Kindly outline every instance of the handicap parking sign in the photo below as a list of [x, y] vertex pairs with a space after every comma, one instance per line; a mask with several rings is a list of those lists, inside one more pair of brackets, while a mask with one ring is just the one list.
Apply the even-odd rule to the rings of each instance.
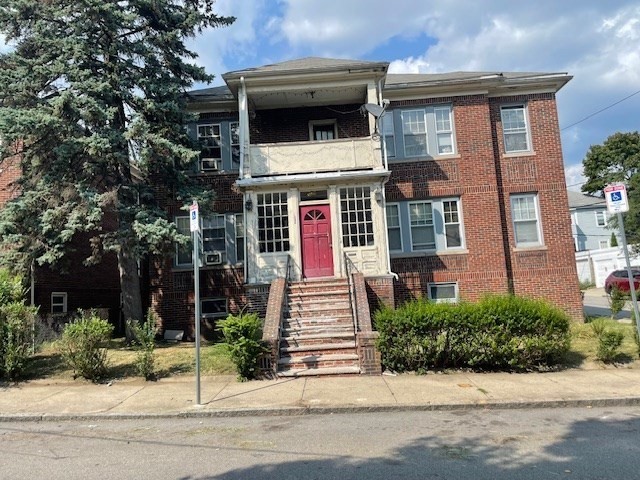
[[618, 213], [627, 212], [629, 208], [626, 191], [626, 186], [620, 182], [615, 184], [611, 184], [606, 186], [603, 191], [604, 191], [608, 212], [613, 214]]

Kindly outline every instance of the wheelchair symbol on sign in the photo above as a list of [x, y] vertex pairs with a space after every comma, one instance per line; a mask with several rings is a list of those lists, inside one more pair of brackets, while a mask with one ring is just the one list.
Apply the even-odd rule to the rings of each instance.
[[621, 192], [613, 192], [610, 194], [610, 198], [612, 202], [618, 202], [622, 201], [622, 196]]

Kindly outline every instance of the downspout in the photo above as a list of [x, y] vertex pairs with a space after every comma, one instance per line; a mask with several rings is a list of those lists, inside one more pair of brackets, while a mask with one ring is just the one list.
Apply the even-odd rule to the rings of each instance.
[[[244, 162], [246, 149], [246, 141], [248, 137], [248, 116], [246, 87], [243, 75], [240, 79], [239, 111], [240, 119], [240, 151], [239, 174], [239, 178], [242, 179], [244, 175]], [[243, 206], [244, 234], [245, 238], [244, 245], [244, 258], [243, 267], [244, 283], [246, 284], [248, 280], [248, 224], [246, 202], [246, 191], [243, 197]]]
[[[383, 216], [385, 228], [385, 233], [387, 233], [387, 229], [386, 198], [385, 184], [386, 184], [390, 177], [387, 177], [381, 184], [383, 208]], [[381, 144], [382, 148], [382, 152], [383, 164], [386, 171], [389, 171], [388, 166], [388, 160], [386, 148], [386, 140], [383, 132], [379, 131], [382, 140]], [[388, 237], [385, 246], [385, 253], [387, 261], [387, 267], [388, 273], [398, 280], [398, 275], [394, 272], [391, 271], [391, 261]], [[384, 107], [382, 92], [382, 80], [379, 80], [378, 85], [378, 104]], [[376, 119], [377, 123], [380, 119]], [[380, 126], [377, 127], [380, 131]]]

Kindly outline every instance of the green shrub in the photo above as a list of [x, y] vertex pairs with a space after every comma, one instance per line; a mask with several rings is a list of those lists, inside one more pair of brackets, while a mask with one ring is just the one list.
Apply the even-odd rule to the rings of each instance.
[[258, 372], [258, 368], [259, 356], [268, 351], [261, 341], [262, 333], [262, 325], [260, 320], [256, 314], [241, 314], [236, 316], [230, 315], [224, 320], [220, 322], [220, 327], [222, 331], [225, 341], [229, 346], [231, 358], [236, 368], [238, 374], [238, 378], [243, 381], [255, 378]]
[[24, 296], [24, 290], [21, 277], [11, 274], [7, 269], [0, 269], [0, 305], [4, 305], [10, 303], [23, 301]]
[[26, 362], [33, 352], [32, 348], [34, 323], [37, 313], [37, 308], [26, 306], [22, 303], [18, 301], [13, 302], [0, 305], [0, 377], [5, 377], [14, 380], [20, 376], [24, 369]]
[[617, 286], [613, 285], [611, 289], [608, 299], [610, 307], [611, 313], [611, 318], [614, 318], [624, 307], [625, 303], [627, 299], [627, 295], [621, 290]]
[[397, 371], [412, 371], [423, 372], [430, 369], [469, 367], [480, 369], [529, 369], [554, 364], [563, 358], [569, 347], [569, 319], [563, 312], [541, 301], [509, 296], [492, 296], [476, 304], [435, 304], [423, 299], [408, 302], [396, 310], [385, 308], [375, 313], [374, 321], [379, 334], [378, 344], [384, 367]]
[[596, 338], [599, 338], [607, 329], [607, 321], [603, 318], [597, 318], [590, 322], [590, 326]]
[[103, 377], [107, 369], [107, 352], [103, 346], [109, 341], [114, 327], [106, 321], [98, 317], [94, 311], [82, 311], [77, 318], [65, 326], [59, 344], [60, 351], [65, 361], [74, 370], [74, 378], [79, 376], [94, 381]]
[[139, 322], [127, 321], [128, 327], [133, 334], [134, 338], [134, 342], [137, 348], [137, 352], [135, 364], [137, 372], [147, 380], [155, 379], [155, 357], [154, 353], [155, 347], [155, 339], [157, 332], [157, 323], [155, 315], [149, 309], [145, 323], [140, 324]]
[[606, 363], [611, 362], [615, 359], [618, 354], [619, 349], [622, 344], [624, 336], [622, 332], [613, 330], [606, 330], [598, 336], [598, 346], [596, 356], [598, 359]]

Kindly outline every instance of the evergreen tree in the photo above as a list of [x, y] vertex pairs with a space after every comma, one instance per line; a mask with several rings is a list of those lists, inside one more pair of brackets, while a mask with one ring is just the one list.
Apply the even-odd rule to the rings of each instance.
[[185, 241], [160, 206], [156, 193], [168, 194], [186, 204], [197, 198], [205, 207], [212, 199], [212, 193], [200, 187], [185, 173], [199, 154], [183, 130], [187, 118], [185, 92], [196, 82], [209, 82], [213, 77], [191, 62], [196, 56], [184, 43], [206, 29], [229, 25], [235, 19], [214, 14], [214, 0], [3, 0], [0, 6], [0, 30], [13, 50], [0, 56], [0, 137], [2, 141], [0, 161], [17, 157], [22, 168], [21, 195], [0, 213], [0, 230], [4, 260], [13, 265], [56, 264], [65, 258], [79, 232], [93, 232], [91, 240], [93, 254], [86, 262], [98, 261], [103, 250], [117, 253], [125, 319], [141, 320], [142, 311], [137, 262], [146, 253], [164, 253], [175, 239]]
[[613, 247], [617, 247], [618, 245], [618, 243], [617, 238], [614, 232], [612, 232], [610, 240], [610, 246]]

